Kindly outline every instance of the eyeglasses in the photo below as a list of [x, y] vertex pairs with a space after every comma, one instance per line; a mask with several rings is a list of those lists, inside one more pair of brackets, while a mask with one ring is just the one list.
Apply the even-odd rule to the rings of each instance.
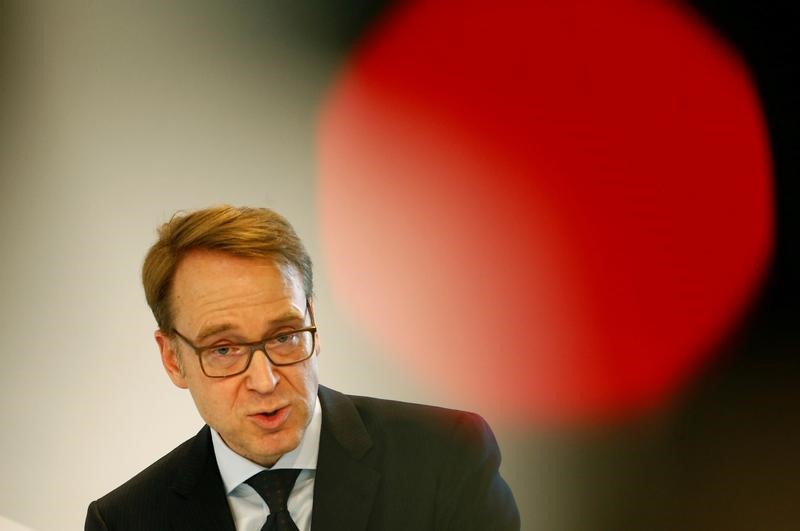
[[199, 358], [201, 369], [206, 376], [213, 378], [223, 378], [237, 375], [245, 372], [248, 368], [255, 352], [262, 351], [274, 366], [287, 366], [303, 362], [313, 355], [315, 347], [315, 337], [317, 329], [315, 325], [313, 313], [307, 305], [307, 313], [311, 314], [311, 326], [298, 329], [287, 330], [257, 342], [241, 344], [226, 344], [207, 346], [196, 346], [174, 328], [171, 331], [193, 349]]

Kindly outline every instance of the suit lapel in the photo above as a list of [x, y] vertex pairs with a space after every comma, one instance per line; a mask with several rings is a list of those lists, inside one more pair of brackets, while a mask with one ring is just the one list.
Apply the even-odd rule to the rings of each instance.
[[234, 525], [217, 465], [210, 437], [209, 427], [205, 426], [191, 442], [179, 466], [176, 478], [171, 488], [171, 508], [172, 528], [176, 531], [235, 531]]
[[380, 480], [380, 473], [363, 463], [362, 459], [372, 446], [372, 440], [352, 402], [344, 395], [320, 386], [319, 394], [323, 412], [322, 428], [315, 481], [312, 520], [312, 531], [343, 530], [362, 531], [366, 528]]
[[[362, 531], [366, 529], [381, 477], [380, 473], [362, 461], [372, 446], [372, 440], [352, 402], [344, 395], [321, 386], [319, 392], [323, 415], [317, 470], [315, 478], [312, 524], [313, 531]], [[171, 523], [173, 531], [235, 531], [234, 525], [213, 451], [209, 429], [207, 425], [191, 440], [179, 462], [174, 483], [171, 487]]]

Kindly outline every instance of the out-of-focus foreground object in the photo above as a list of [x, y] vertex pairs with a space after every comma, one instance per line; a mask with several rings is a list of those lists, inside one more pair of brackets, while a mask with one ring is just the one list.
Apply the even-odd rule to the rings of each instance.
[[400, 5], [377, 24], [347, 64], [325, 102], [320, 133], [320, 208], [326, 264], [339, 303], [374, 334], [374, 338], [431, 380], [518, 421], [560, 425], [618, 419], [663, 403], [699, 368], [742, 315], [761, 282], [773, 245], [772, 179], [764, 120], [749, 74], [737, 54], [691, 10], [677, 3], [613, 2], [552, 3], [414, 2]]

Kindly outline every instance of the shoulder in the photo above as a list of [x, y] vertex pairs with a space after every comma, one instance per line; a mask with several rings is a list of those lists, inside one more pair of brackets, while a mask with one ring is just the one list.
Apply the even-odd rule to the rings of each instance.
[[424, 435], [428, 438], [437, 439], [443, 442], [461, 442], [479, 444], [487, 442], [486, 437], [491, 435], [491, 430], [483, 418], [475, 413], [434, 406], [359, 396], [348, 395], [369, 431], [374, 432], [389, 432], [395, 436], [417, 436]]
[[196, 447], [199, 441], [197, 439], [207, 435], [208, 428], [204, 427], [196, 436], [186, 441], [118, 487], [100, 499], [99, 502], [110, 502], [136, 494], [144, 495], [148, 492], [152, 492], [154, 487], [164, 489], [174, 481], [176, 472], [181, 468], [184, 462]]
[[490, 458], [499, 462], [499, 452], [493, 433], [483, 418], [474, 413], [440, 407], [354, 395], [345, 395], [320, 386], [320, 395], [323, 405], [323, 419], [327, 414], [329, 422], [349, 422], [348, 416], [357, 416], [359, 427], [363, 426], [378, 451], [383, 449], [412, 455], [419, 459], [425, 457], [436, 458], [445, 452], [448, 456], [465, 452], [477, 458]]
[[[387, 505], [414, 506], [422, 513], [433, 515], [436, 529], [476, 530], [480, 529], [519, 530], [519, 517], [512, 493], [499, 473], [500, 453], [494, 434], [483, 418], [477, 414], [439, 407], [359, 396], [345, 395], [321, 387], [320, 397], [323, 404], [323, 424], [328, 414], [329, 428], [340, 441], [353, 440], [352, 433], [362, 430], [370, 442], [363, 455], [363, 462], [382, 474], [382, 490], [387, 493]], [[343, 423], [334, 426], [340, 418]]]
[[118, 487], [92, 503], [90, 507], [90, 514], [103, 515], [103, 519], [114, 521], [127, 521], [140, 518], [136, 515], [150, 514], [161, 511], [165, 498], [165, 493], [176, 485], [176, 479], [184, 476], [188, 468], [196, 467], [198, 462], [204, 460], [202, 454], [207, 453], [210, 440], [209, 427], [204, 427], [197, 435], [186, 441]]

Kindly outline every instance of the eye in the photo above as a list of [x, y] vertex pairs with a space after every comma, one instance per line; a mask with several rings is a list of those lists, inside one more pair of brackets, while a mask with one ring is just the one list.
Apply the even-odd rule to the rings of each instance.
[[273, 338], [273, 341], [280, 344], [286, 343], [290, 341], [291, 341], [293, 333], [284, 333]]
[[219, 347], [212, 349], [211, 350], [212, 354], [214, 354], [221, 357], [224, 357], [228, 355], [230, 351], [230, 347], [224, 346], [226, 347]]
[[237, 345], [221, 345], [221, 346], [209, 348], [207, 351], [210, 355], [220, 358], [227, 358], [236, 356], [240, 355], [245, 351], [244, 347]]
[[298, 334], [296, 330], [286, 330], [271, 338], [267, 343], [267, 347], [273, 351], [278, 353], [290, 351], [296, 347], [298, 340]]

